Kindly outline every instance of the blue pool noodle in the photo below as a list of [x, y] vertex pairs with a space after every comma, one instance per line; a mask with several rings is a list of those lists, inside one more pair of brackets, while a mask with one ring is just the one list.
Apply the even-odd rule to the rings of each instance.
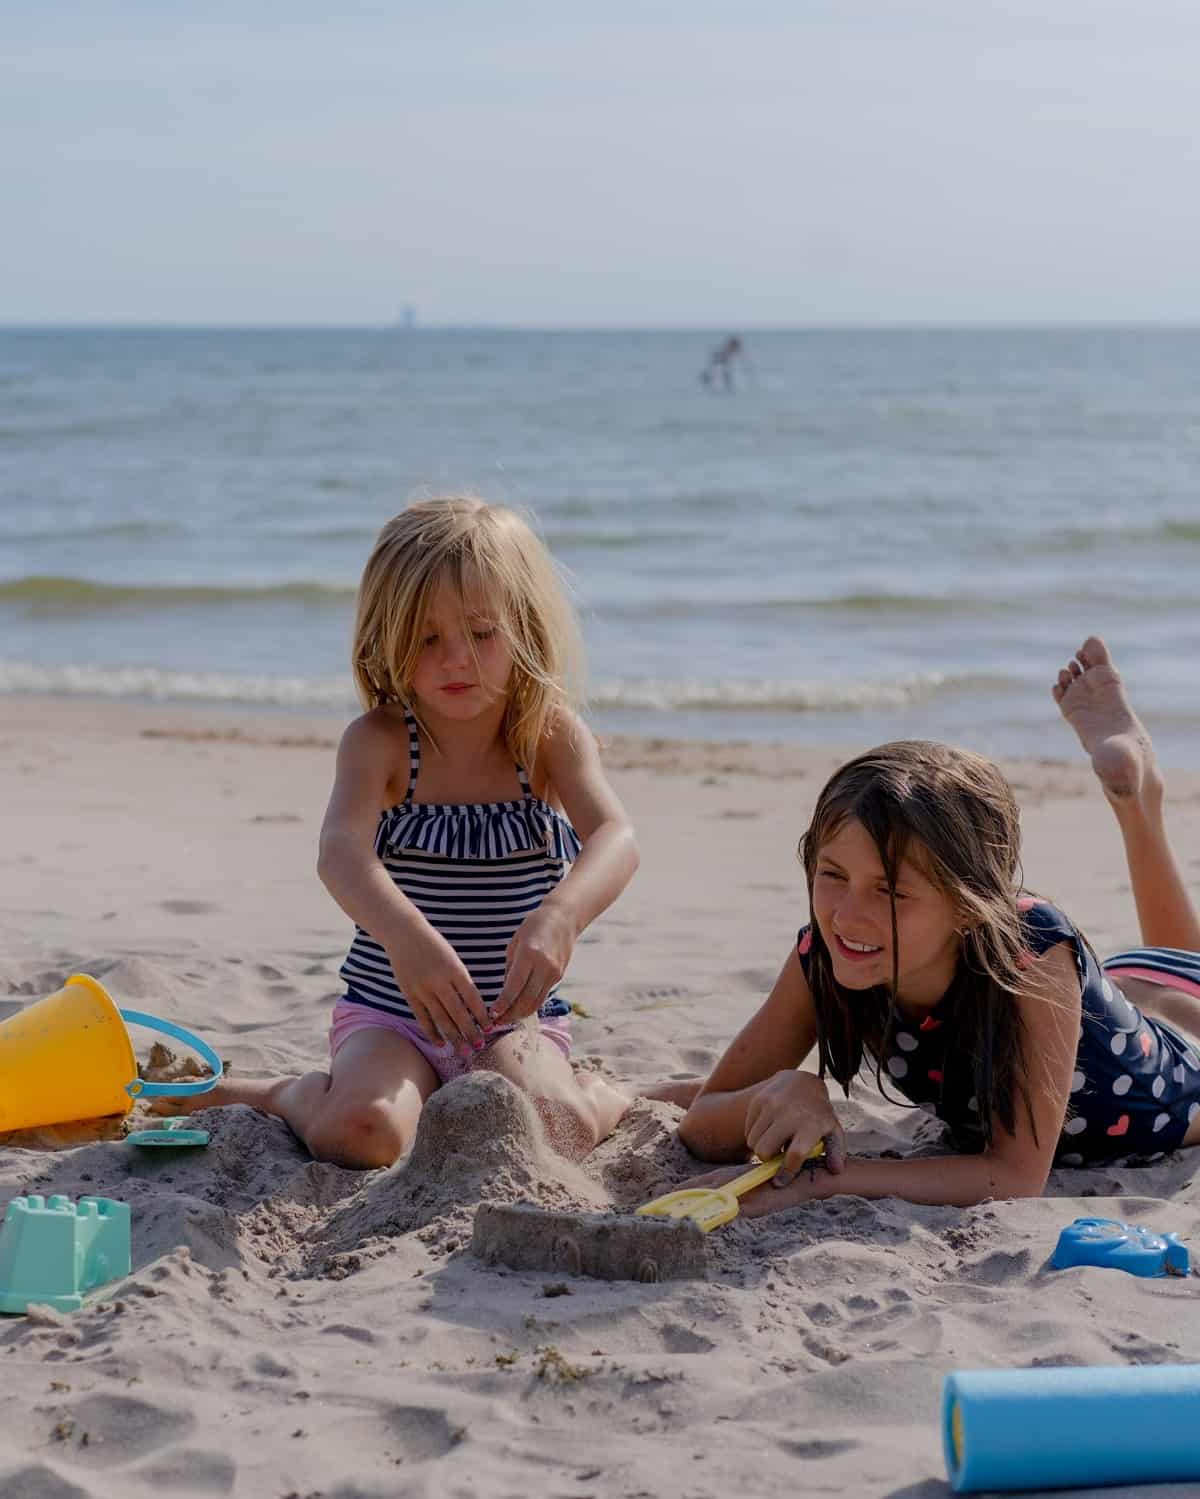
[[[981, 1371], [956, 1371], [945, 1378], [942, 1407], [943, 1439], [949, 1480], [955, 1492], [1006, 1491], [1174, 1481], [1200, 1481], [1200, 1364], [1180, 1365], [1058, 1367]], [[961, 1445], [954, 1439], [957, 1408]]]

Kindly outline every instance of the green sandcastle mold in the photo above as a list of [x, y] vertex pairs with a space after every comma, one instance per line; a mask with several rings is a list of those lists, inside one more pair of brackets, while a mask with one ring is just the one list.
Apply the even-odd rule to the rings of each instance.
[[0, 1313], [25, 1313], [30, 1303], [44, 1304], [61, 1311], [77, 1310], [88, 1292], [108, 1282], [131, 1274], [131, 1214], [128, 1204], [105, 1198], [81, 1198], [77, 1205], [63, 1195], [54, 1195], [47, 1201], [39, 1195], [11, 1199], [0, 1232]]

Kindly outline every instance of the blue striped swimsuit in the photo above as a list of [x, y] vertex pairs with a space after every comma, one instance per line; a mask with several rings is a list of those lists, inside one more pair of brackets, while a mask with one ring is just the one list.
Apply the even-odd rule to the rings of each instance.
[[[420, 768], [420, 744], [416, 719], [406, 712], [410, 743], [410, 775], [404, 802], [381, 813], [374, 848], [396, 886], [455, 949], [488, 1007], [495, 1003], [504, 982], [507, 946], [520, 924], [559, 883], [580, 850], [579, 838], [564, 815], [533, 794], [524, 767], [515, 766], [522, 794], [520, 799], [488, 804], [417, 804], [413, 799]], [[339, 974], [347, 986], [347, 1000], [415, 1022], [416, 1017], [400, 991], [383, 947], [359, 926]], [[537, 1013], [544, 1018], [569, 1015], [569, 1007], [554, 988]]]

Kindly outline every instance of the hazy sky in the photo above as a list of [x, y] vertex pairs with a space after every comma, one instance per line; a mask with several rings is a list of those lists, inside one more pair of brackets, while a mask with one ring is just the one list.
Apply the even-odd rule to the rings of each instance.
[[340, 0], [195, 4], [0, 2], [0, 322], [387, 323], [409, 302], [424, 321], [563, 326], [857, 323], [1200, 321], [1200, 6], [1193, 0], [755, 0], [578, 4], [570, 0]]

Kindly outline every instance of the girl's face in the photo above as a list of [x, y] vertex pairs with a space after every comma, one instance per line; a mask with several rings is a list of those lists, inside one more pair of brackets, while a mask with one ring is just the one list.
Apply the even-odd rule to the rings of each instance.
[[[893, 972], [891, 905], [886, 877], [876, 846], [861, 823], [848, 817], [820, 850], [813, 885], [812, 914], [831, 957], [835, 980], [846, 989], [861, 990], [892, 982]], [[930, 1009], [942, 998], [953, 978], [960, 949], [959, 929], [962, 919], [953, 901], [908, 859], [898, 868], [895, 894], [899, 957], [899, 1001], [917, 1009]]]
[[418, 657], [411, 688], [422, 709], [432, 715], [466, 723], [508, 697], [513, 665], [513, 654], [499, 621], [499, 612], [494, 600], [480, 586], [467, 586], [461, 598], [451, 580], [442, 578], [434, 589], [421, 629]]

